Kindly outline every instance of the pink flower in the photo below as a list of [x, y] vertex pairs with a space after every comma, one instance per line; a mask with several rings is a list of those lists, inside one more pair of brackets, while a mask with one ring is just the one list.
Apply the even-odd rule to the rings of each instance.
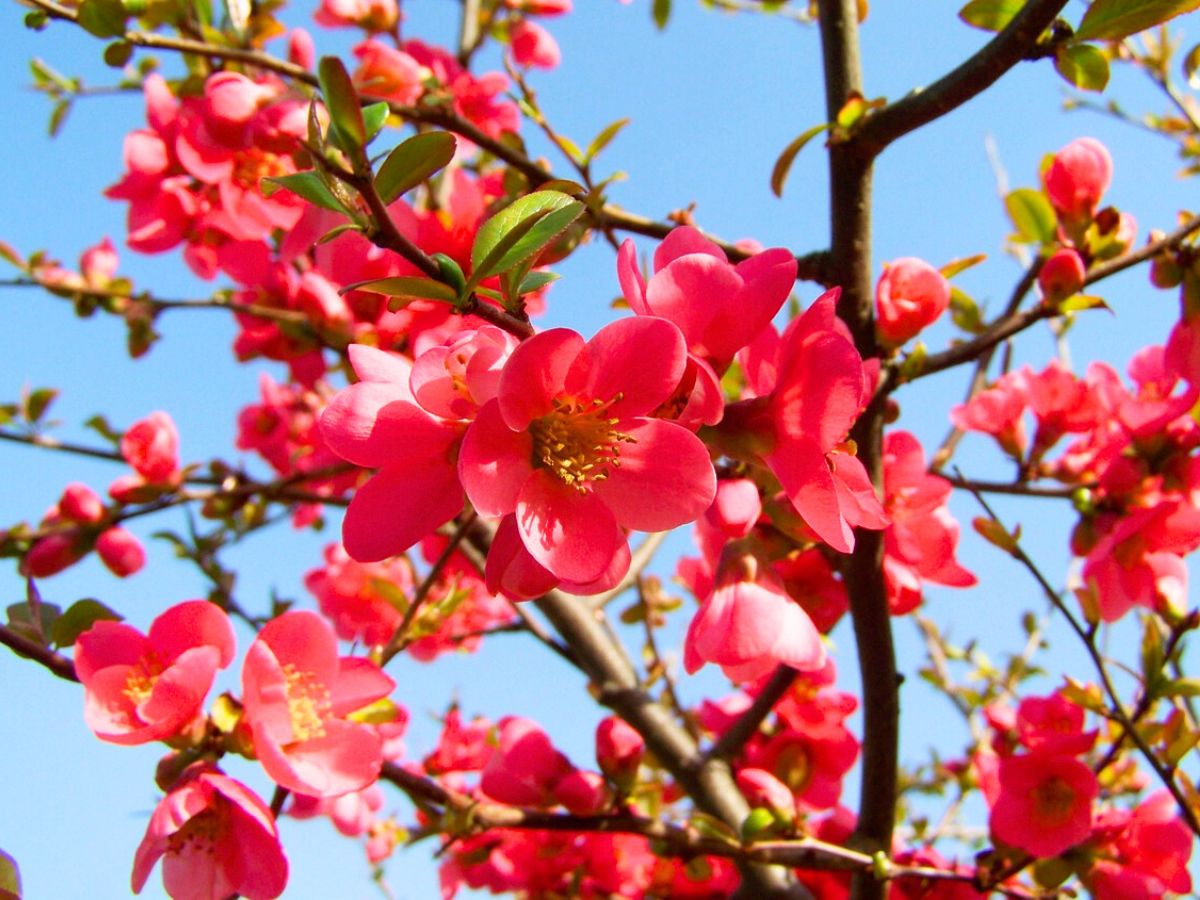
[[172, 420], [166, 412], [154, 412], [129, 428], [122, 437], [120, 444], [121, 454], [145, 482], [153, 484], [164, 484], [172, 481], [178, 473], [179, 463], [179, 435]]
[[538, 597], [555, 588], [580, 596], [596, 595], [614, 588], [627, 574], [631, 559], [628, 542], [621, 543], [606, 568], [595, 578], [588, 581], [576, 582], [557, 577], [534, 558], [526, 548], [518, 526], [516, 515], [507, 515], [501, 519], [488, 552], [485, 568], [485, 583], [488, 590], [517, 601]]
[[1084, 710], [1058, 693], [1045, 697], [1028, 697], [1023, 699], [1018, 707], [1016, 725], [1020, 741], [1029, 750], [1044, 753], [1077, 755], [1089, 751], [1094, 744], [1097, 736], [1097, 731], [1083, 732]]
[[762, 251], [735, 265], [729, 263], [725, 253], [695, 228], [684, 226], [673, 229], [656, 249], [654, 256], [654, 273], [647, 283], [643, 280], [632, 240], [624, 241], [618, 255], [618, 275], [625, 298], [635, 314], [659, 316], [673, 321], [682, 331], [690, 353], [707, 361], [718, 374], [723, 372], [738, 351], [749, 344], [780, 310], [795, 282], [797, 263], [791, 253], [781, 247]]
[[74, 656], [75, 669], [85, 689], [85, 721], [99, 738], [118, 744], [131, 745], [167, 739], [185, 732], [198, 716], [218, 669], [230, 665], [235, 648], [233, 629], [226, 614], [217, 606], [201, 599], [177, 604], [155, 618], [146, 636], [124, 623], [106, 620], [98, 621], [76, 640]]
[[1086, 277], [1086, 265], [1078, 252], [1071, 248], [1063, 247], [1055, 251], [1044, 263], [1038, 274], [1038, 284], [1046, 301], [1052, 303], [1057, 303], [1079, 292], [1083, 287]]
[[282, 894], [287, 884], [288, 865], [282, 849], [274, 819], [268, 806], [244, 785], [228, 777], [209, 764], [201, 763], [189, 768], [178, 785], [158, 804], [151, 816], [145, 837], [136, 851], [131, 881], [134, 893], [140, 893], [157, 861], [164, 856], [163, 881], [167, 893], [175, 900], [223, 900], [236, 894], [251, 900], [270, 900]]
[[628, 547], [623, 528], [660, 532], [692, 520], [712, 502], [716, 480], [706, 447], [689, 431], [674, 423], [649, 416], [674, 389], [684, 368], [686, 351], [679, 330], [663, 319], [642, 317], [620, 320], [604, 328], [589, 342], [566, 328], [538, 333], [515, 349], [501, 374], [496, 398], [484, 405], [464, 436], [458, 466], [463, 489], [480, 515], [498, 517], [515, 513], [519, 536], [530, 556], [556, 578], [577, 583], [599, 579]]
[[754, 557], [747, 555], [733, 560], [717, 578], [717, 587], [703, 603], [690, 624], [685, 641], [684, 662], [687, 672], [694, 673], [706, 662], [718, 663], [732, 681], [752, 681], [781, 664], [800, 670], [820, 669], [825, 663], [825, 649], [818, 631], [804, 610], [788, 596], [769, 569], [763, 569]]
[[602, 720], [596, 729], [595, 742], [596, 748], [595, 753], [600, 769], [605, 775], [616, 783], [631, 786], [645, 753], [645, 743], [640, 733], [625, 721], [615, 716], [609, 716]]
[[554, 747], [548, 735], [533, 720], [517, 717], [506, 717], [499, 722], [498, 747], [483, 768], [480, 787], [483, 792], [496, 801], [521, 806], [543, 806], [553, 802], [553, 790], [558, 781], [575, 770], [567, 758]]
[[946, 506], [951, 490], [950, 483], [942, 478], [928, 474], [921, 445], [913, 435], [904, 431], [892, 431], [884, 439], [884, 469], [885, 505], [892, 522], [885, 535], [885, 572], [891, 613], [901, 614], [911, 611], [922, 601], [921, 586], [923, 580], [955, 587], [970, 587], [977, 583], [975, 576], [960, 565], [955, 558], [960, 529]]
[[739, 770], [736, 776], [737, 785], [751, 806], [765, 808], [771, 811], [784, 820], [790, 822], [795, 818], [795, 800], [791, 790], [770, 772], [754, 767], [747, 767]]
[[389, 32], [395, 27], [401, 15], [396, 0], [322, 0], [321, 6], [314, 15], [314, 19], [317, 23], [326, 27], [336, 27], [357, 26], [372, 32]]
[[339, 638], [349, 641], [361, 640], [369, 647], [383, 646], [390, 640], [403, 618], [402, 610], [388, 598], [396, 593], [405, 596], [413, 590], [415, 578], [411, 563], [405, 558], [370, 564], [361, 564], [352, 560], [340, 544], [329, 544], [324, 551], [325, 566], [307, 572], [304, 579], [305, 586], [317, 599], [321, 612], [334, 623]]
[[875, 306], [876, 310], [876, 332], [882, 343], [894, 347], [902, 345], [940, 317], [949, 305], [951, 290], [949, 282], [937, 269], [921, 259], [905, 257], [886, 264], [876, 288]]
[[361, 562], [374, 562], [401, 552], [455, 516], [462, 508], [462, 495], [452, 457], [463, 430], [459, 424], [433, 416], [418, 403], [409, 384], [413, 365], [403, 358], [363, 345], [350, 345], [350, 361], [361, 381], [337, 394], [321, 416], [321, 430], [327, 445], [336, 455], [356, 465], [381, 470], [355, 492], [343, 521], [343, 543], [351, 557]]
[[1001, 758], [999, 765], [999, 796], [992, 808], [989, 823], [994, 838], [1039, 858], [1055, 857], [1086, 839], [1091, 832], [1093, 804], [1099, 793], [1097, 778], [1088, 766], [1069, 755], [1032, 753]]
[[68, 568], [84, 557], [88, 551], [88, 539], [79, 529], [69, 529], [64, 531], [56, 531], [36, 541], [26, 554], [22, 563], [22, 572], [29, 577], [36, 578], [50, 577]]
[[408, 53], [372, 39], [355, 46], [354, 53], [361, 63], [352, 75], [355, 86], [361, 91], [372, 96], [407, 105], [414, 103], [424, 91], [423, 80], [426, 74], [420, 64]]
[[519, 66], [549, 69], [557, 68], [561, 61], [561, 52], [557, 43], [551, 34], [543, 27], [526, 19], [520, 19], [511, 26], [509, 31], [510, 47], [513, 59]]
[[126, 577], [139, 571], [144, 567], [146, 558], [145, 551], [138, 538], [122, 527], [111, 527], [102, 532], [96, 540], [96, 550], [104, 564], [111, 572], [119, 577]]
[[1093, 138], [1080, 138], [1070, 143], [1055, 154], [1051, 163], [1043, 175], [1046, 192], [1054, 208], [1067, 219], [1081, 220], [1092, 217], [1111, 181], [1113, 167], [1111, 157], [1103, 144]]
[[554, 16], [565, 14], [571, 12], [573, 5], [573, 0], [505, 0], [505, 4], [508, 8], [522, 12], [529, 15]]
[[838, 290], [826, 293], [789, 326], [782, 339], [777, 356], [778, 376], [774, 389], [765, 400], [770, 423], [763, 460], [777, 478], [793, 506], [816, 535], [834, 549], [848, 554], [854, 547], [853, 527], [881, 529], [887, 526], [887, 517], [862, 463], [842, 446], [869, 393], [861, 355], [839, 329], [835, 311]]
[[393, 680], [365, 659], [346, 657], [338, 659], [335, 632], [317, 613], [291, 610], [266, 623], [248, 652], [243, 671], [245, 719], [253, 734], [255, 751], [271, 779], [288, 789], [318, 797], [329, 797], [362, 789], [377, 779], [382, 762], [381, 738], [370, 726], [348, 721], [345, 716], [389, 694], [395, 687]]

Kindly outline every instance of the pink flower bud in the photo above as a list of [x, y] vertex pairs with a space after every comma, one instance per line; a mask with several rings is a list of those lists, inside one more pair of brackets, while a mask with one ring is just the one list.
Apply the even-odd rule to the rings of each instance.
[[563, 753], [555, 749], [548, 735], [532, 721], [521, 717], [506, 717], [499, 722], [499, 747], [483, 768], [480, 784], [481, 790], [491, 798], [503, 803], [526, 806], [543, 806], [551, 800], [551, 792], [558, 781], [574, 770]]
[[596, 730], [596, 758], [602, 772], [613, 781], [620, 783], [626, 779], [630, 779], [635, 775], [644, 755], [645, 745], [643, 738], [633, 727], [623, 720], [613, 715], [601, 721]]
[[923, 260], [911, 257], [898, 259], [885, 266], [876, 289], [876, 332], [882, 342], [893, 347], [900, 346], [937, 319], [949, 306], [951, 291], [949, 283], [941, 273]]
[[86, 249], [80, 257], [80, 270], [85, 280], [91, 287], [105, 287], [113, 278], [118, 266], [118, 258], [117, 253], [110, 239], [105, 237], [100, 243]]
[[315, 45], [311, 35], [305, 28], [295, 28], [289, 33], [288, 46], [288, 60], [294, 64], [310, 70], [314, 67], [315, 55]]
[[513, 58], [519, 66], [552, 69], [558, 66], [561, 61], [561, 52], [553, 36], [542, 27], [526, 19], [521, 19], [510, 28], [510, 45]]
[[1045, 190], [1052, 204], [1066, 219], [1087, 219], [1093, 214], [1112, 179], [1112, 160], [1105, 146], [1093, 138], [1081, 138], [1072, 142], [1058, 152], [1043, 175]]
[[260, 106], [270, 100], [274, 93], [273, 89], [256, 83], [243, 74], [225, 71], [211, 76], [205, 84], [204, 106], [207, 123], [210, 127], [215, 125], [224, 133], [234, 134], [255, 116]]
[[23, 565], [24, 575], [35, 578], [44, 578], [58, 573], [71, 566], [85, 555], [87, 551], [86, 544], [78, 530], [52, 533], [37, 541], [26, 554]]
[[1044, 297], [1049, 303], [1056, 303], [1078, 292], [1083, 287], [1086, 276], [1085, 264], [1080, 254], [1073, 249], [1064, 247], [1059, 249], [1046, 260], [1038, 275], [1038, 283]]
[[124, 578], [141, 570], [145, 563], [145, 551], [140, 541], [132, 533], [121, 527], [115, 527], [105, 530], [96, 540], [96, 550], [106, 567], [116, 576]]
[[766, 808], [787, 821], [792, 821], [795, 816], [795, 800], [791, 790], [771, 773], [759, 768], [744, 768], [737, 773], [736, 778], [737, 785], [752, 807], [761, 807]]
[[169, 415], [164, 412], [154, 412], [144, 419], [136, 423], [123, 435], [120, 445], [121, 455], [147, 482], [160, 483], [171, 481], [178, 468], [178, 433]]
[[81, 524], [96, 524], [104, 518], [105, 512], [102, 500], [91, 488], [84, 484], [76, 482], [67, 485], [58, 503], [58, 510], [62, 517]]
[[582, 770], [574, 770], [559, 780], [553, 789], [553, 797], [570, 812], [577, 815], [596, 815], [607, 809], [611, 802], [611, 794], [604, 779], [599, 773]]

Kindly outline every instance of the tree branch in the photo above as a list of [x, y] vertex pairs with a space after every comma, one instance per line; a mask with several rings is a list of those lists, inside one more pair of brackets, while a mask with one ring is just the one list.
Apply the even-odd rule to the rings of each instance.
[[74, 682], [80, 682], [70, 659], [59, 654], [5, 625], [0, 625], [0, 643], [8, 647], [16, 653], [37, 662], [59, 678]]
[[1040, 37], [1067, 4], [1067, 0], [1030, 0], [1006, 27], [970, 58], [927, 88], [914, 90], [905, 97], [870, 115], [850, 138], [850, 142], [862, 145], [871, 156], [876, 155], [895, 140], [952, 111], [981, 93], [1028, 56]]

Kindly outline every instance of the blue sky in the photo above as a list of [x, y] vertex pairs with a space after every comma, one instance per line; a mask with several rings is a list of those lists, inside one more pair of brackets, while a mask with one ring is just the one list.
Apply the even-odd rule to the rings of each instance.
[[[665, 33], [652, 28], [647, 1], [579, 0], [575, 13], [547, 23], [564, 50], [561, 70], [531, 78], [550, 121], [581, 145], [617, 117], [633, 119], [597, 167], [629, 173], [612, 191], [612, 200], [655, 219], [695, 201], [698, 224], [729, 239], [749, 237], [802, 252], [822, 248], [827, 240], [825, 166], [819, 140], [801, 152], [781, 201], [767, 187], [771, 165], [790, 138], [824, 118], [817, 32], [779, 18], [718, 14], [681, 0]], [[1002, 250], [1007, 224], [986, 147], [991, 141], [1013, 187], [1035, 184], [1039, 159], [1079, 135], [1099, 136], [1112, 150], [1117, 175], [1109, 198], [1148, 227], [1171, 228], [1178, 207], [1196, 203], [1193, 185], [1174, 176], [1178, 166], [1169, 143], [1090, 113], [1061, 113], [1064, 85], [1045, 63], [1020, 65], [995, 91], [887, 151], [877, 169], [875, 271], [888, 258], [917, 255], [937, 264], [978, 252], [989, 262], [961, 276], [960, 286], [995, 310], [1020, 272]], [[132, 855], [157, 796], [151, 777], [160, 747], [120, 748], [97, 742], [82, 724], [80, 690], [3, 651], [0, 669], [0, 846], [19, 859], [29, 897], [125, 896]], [[282, 377], [279, 366], [232, 366], [232, 325], [217, 312], [181, 313], [161, 319], [162, 342], [142, 361], [127, 360], [121, 323], [99, 317], [80, 322], [62, 301], [30, 291], [0, 289], [6, 327], [0, 340], [0, 403], [16, 398], [24, 386], [64, 389], [52, 412], [65, 438], [89, 440], [78, 424], [98, 411], [123, 428], [155, 409], [169, 410], [179, 424], [185, 461], [231, 456], [237, 410], [256, 398], [259, 371]], [[99, 195], [121, 173], [121, 138], [145, 121], [137, 94], [78, 102], [57, 140], [45, 137], [50, 104], [30, 91], [27, 61], [36, 56], [97, 86], [115, 78], [100, 60], [102, 43], [64, 24], [35, 34], [22, 27], [23, 9], [11, 4], [0, 13], [0, 109], [5, 110], [0, 238], [26, 252], [42, 247], [72, 266], [81, 250], [104, 235], [124, 238], [124, 207]], [[540, 721], [578, 765], [591, 765], [591, 726], [599, 717], [576, 674], [519, 638], [495, 638], [480, 654], [424, 666], [401, 659], [393, 664], [397, 695], [413, 713], [410, 746], [418, 757], [429, 750], [438, 728], [431, 717], [456, 695], [467, 712], [525, 714]], [[894, 98], [935, 79], [988, 38], [956, 20], [957, 2], [875, 3], [862, 33], [868, 95]], [[966, 528], [961, 558], [984, 582], [970, 593], [931, 589], [928, 609], [964, 638], [979, 629], [990, 652], [1017, 646], [1019, 610], [1044, 607], [1031, 582]], [[45, 600], [65, 606], [79, 597], [96, 596], [143, 629], [158, 611], [205, 589], [195, 572], [175, 563], [167, 546], [147, 535], [181, 519], [135, 525], [149, 544], [147, 571], [122, 583], [91, 560], [42, 584]], [[1071, 334], [1074, 363], [1108, 357], [1120, 370], [1136, 348], [1163, 340], [1177, 311], [1174, 293], [1153, 290], [1141, 270], [1113, 279], [1103, 291], [1115, 313], [1086, 316]], [[83, 480], [100, 490], [120, 472], [112, 466], [0, 443], [0, 527], [38, 519], [68, 481]], [[376, 897], [358, 847], [321, 822], [283, 823], [293, 873], [289, 898]], [[265, 608], [272, 590], [311, 604], [299, 581], [336, 533], [336, 520], [324, 535], [280, 533], [254, 537], [229, 558], [239, 564], [238, 594], [250, 608]], [[545, 323], [568, 324], [587, 334], [611, 317], [610, 300], [618, 294], [613, 253], [597, 241], [564, 264]], [[931, 742], [950, 755], [961, 750], [962, 730], [913, 678], [922, 658], [909, 622], [896, 622], [905, 687], [905, 756], [914, 762]], [[945, 409], [963, 395], [963, 375], [949, 372], [900, 395], [902, 424], [933, 445], [946, 429]], [[1020, 522], [1052, 578], [1064, 577], [1066, 516], [1048, 506], [999, 503], [1001, 510]], [[121, 273], [162, 296], [201, 296], [212, 288], [192, 278], [175, 254], [147, 258], [122, 249]], [[433, 897], [437, 881], [424, 846], [393, 859], [387, 878], [397, 897]], [[412, 0], [406, 33], [446, 44], [453, 39], [456, 2]], [[1131, 109], [1158, 109], [1162, 104], [1135, 73], [1117, 70], [1110, 91]], [[961, 463], [970, 474], [994, 478], [1008, 475], [984, 440], [966, 440]], [[1016, 357], [1042, 367], [1054, 347], [1040, 332], [1021, 342]], [[855, 684], [851, 633], [844, 625], [834, 635], [844, 684]], [[1084, 667], [1061, 634], [1049, 676]], [[720, 679], [706, 672], [682, 685], [689, 699], [723, 690]], [[20, 602], [24, 587], [11, 564], [0, 569], [4, 604]], [[348, 33], [318, 35], [321, 50], [346, 53]], [[233, 764], [229, 773], [266, 791], [254, 766]], [[953, 506], [964, 523], [977, 513], [968, 497]], [[306, 23], [312, 6], [301, 4], [287, 14], [291, 23]], [[529, 129], [530, 147], [567, 169]], [[943, 345], [951, 331], [941, 326], [927, 336], [932, 348]], [[665, 640], [679, 649], [683, 616]], [[817, 290], [801, 283], [796, 294], [806, 304]], [[1195, 40], [1196, 19], [1182, 23]]]

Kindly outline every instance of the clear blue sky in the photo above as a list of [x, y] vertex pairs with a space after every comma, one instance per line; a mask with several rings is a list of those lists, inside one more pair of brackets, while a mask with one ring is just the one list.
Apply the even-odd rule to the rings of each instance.
[[[582, 144], [612, 120], [629, 115], [633, 122], [602, 158], [598, 171], [625, 170], [630, 178], [613, 189], [612, 200], [656, 219], [695, 200], [698, 224], [729, 239], [749, 237], [802, 252], [823, 247], [827, 237], [824, 157], [817, 141], [800, 155], [781, 201], [766, 185], [773, 159], [795, 134], [824, 119], [817, 31], [776, 18], [705, 13], [694, 0], [675, 0], [676, 14], [664, 34], [651, 26], [648, 1], [579, 0], [575, 13], [548, 23], [564, 50], [561, 70], [531, 76], [544, 108], [558, 128]], [[1101, 137], [1112, 150], [1117, 174], [1110, 198], [1148, 226], [1171, 227], [1178, 205], [1195, 204], [1194, 182], [1180, 182], [1168, 143], [1089, 113], [1060, 113], [1063, 84], [1045, 64], [1020, 66], [992, 93], [889, 150], [876, 172], [876, 262], [915, 254], [937, 264], [982, 251], [990, 261], [960, 278], [963, 288], [996, 309], [1019, 272], [1002, 250], [1007, 227], [985, 146], [992, 139], [1013, 186], [1034, 184], [1039, 158], [1082, 134]], [[0, 846], [18, 858], [29, 897], [124, 897], [133, 854], [157, 795], [152, 778], [161, 747], [121, 748], [96, 742], [83, 725], [81, 690], [2, 650], [0, 671]], [[281, 377], [280, 366], [231, 364], [232, 326], [217, 313], [180, 313], [160, 320], [164, 339], [147, 358], [132, 364], [125, 356], [123, 327], [102, 317], [79, 322], [63, 302], [29, 291], [3, 289], [0, 402], [16, 399], [23, 386], [63, 388], [53, 412], [64, 438], [90, 439], [77, 425], [98, 411], [122, 428], [155, 409], [168, 409], [179, 425], [185, 462], [231, 456], [237, 411], [256, 397], [259, 370]], [[1, 146], [0, 237], [25, 252], [42, 247], [72, 266], [83, 248], [105, 235], [124, 239], [124, 207], [99, 195], [121, 172], [121, 136], [144, 123], [140, 95], [80, 101], [57, 140], [45, 138], [49, 103], [29, 91], [28, 60], [35, 55], [91, 84], [111, 83], [115, 73], [100, 62], [102, 43], [62, 24], [34, 34], [22, 27], [23, 9], [9, 2], [0, 14], [0, 104], [7, 125]], [[456, 695], [467, 712], [527, 714], [541, 722], [578, 765], [591, 765], [591, 725], [598, 717], [575, 674], [518, 638], [495, 638], [480, 654], [427, 666], [396, 660], [397, 697], [414, 714], [409, 745], [418, 757], [429, 750], [437, 730], [432, 715]], [[987, 39], [954, 18], [960, 2], [874, 3], [863, 33], [868, 95], [896, 97], [939, 76]], [[175, 518], [134, 527], [148, 541], [150, 561], [144, 573], [121, 583], [92, 560], [42, 584], [45, 600], [65, 606], [84, 595], [98, 597], [143, 629], [161, 608], [202, 593], [203, 583], [148, 532], [182, 524]], [[966, 527], [962, 559], [984, 582], [971, 592], [930, 589], [929, 612], [953, 623], [960, 640], [982, 627], [988, 650], [1015, 647], [1019, 609], [1043, 607], [1031, 583]], [[1175, 294], [1154, 291], [1141, 270], [1105, 285], [1116, 316], [1086, 316], [1071, 339], [1076, 364], [1107, 356], [1121, 369], [1134, 349], [1163, 340], [1176, 313]], [[115, 467], [0, 443], [0, 527], [38, 519], [68, 481], [82, 480], [101, 490], [119, 473]], [[289, 898], [377, 897], [358, 847], [321, 822], [283, 823], [292, 872]], [[271, 589], [311, 604], [299, 581], [337, 527], [320, 536], [290, 532], [252, 538], [240, 550], [239, 597], [250, 608], [265, 608]], [[612, 250], [598, 241], [564, 264], [546, 321], [591, 332], [610, 317], [609, 301], [619, 293]], [[948, 756], [961, 752], [963, 735], [942, 701], [929, 702], [914, 674], [922, 659], [909, 622], [896, 622], [905, 686], [905, 757], [912, 762], [933, 742]], [[945, 431], [944, 410], [963, 395], [963, 377], [950, 373], [900, 396], [904, 425], [932, 445]], [[121, 273], [162, 296], [201, 296], [210, 288], [191, 277], [175, 254], [144, 258], [123, 249]], [[998, 505], [1020, 519], [1052, 578], [1065, 576], [1065, 518], [1044, 506]], [[424, 846], [393, 858], [387, 878], [397, 897], [435, 897], [435, 874]], [[455, 35], [451, 0], [408, 2], [407, 34], [449, 44]], [[1159, 102], [1133, 74], [1118, 70], [1109, 92], [1134, 109], [1159, 108]], [[963, 466], [980, 477], [1007, 475], [983, 441], [967, 441]], [[849, 628], [835, 632], [844, 684], [856, 682]], [[1053, 347], [1041, 333], [1025, 340], [1018, 354], [1041, 368]], [[0, 569], [3, 604], [21, 602], [24, 588], [11, 563]], [[724, 689], [708, 671], [683, 683], [690, 699]], [[267, 791], [254, 766], [234, 761], [229, 773]], [[348, 34], [318, 35], [319, 47], [346, 52]], [[1076, 653], [1062, 653], [1046, 664], [1081, 670]], [[968, 498], [953, 506], [964, 524], [976, 513]], [[289, 22], [306, 23], [311, 4], [290, 11]], [[531, 145], [566, 168], [527, 128]], [[950, 336], [944, 327], [928, 336], [935, 348]], [[667, 640], [679, 649], [683, 616]], [[816, 294], [810, 285], [797, 286], [805, 304]], [[847, 782], [849, 803], [857, 792], [856, 776]], [[160, 891], [156, 873], [146, 895]]]

